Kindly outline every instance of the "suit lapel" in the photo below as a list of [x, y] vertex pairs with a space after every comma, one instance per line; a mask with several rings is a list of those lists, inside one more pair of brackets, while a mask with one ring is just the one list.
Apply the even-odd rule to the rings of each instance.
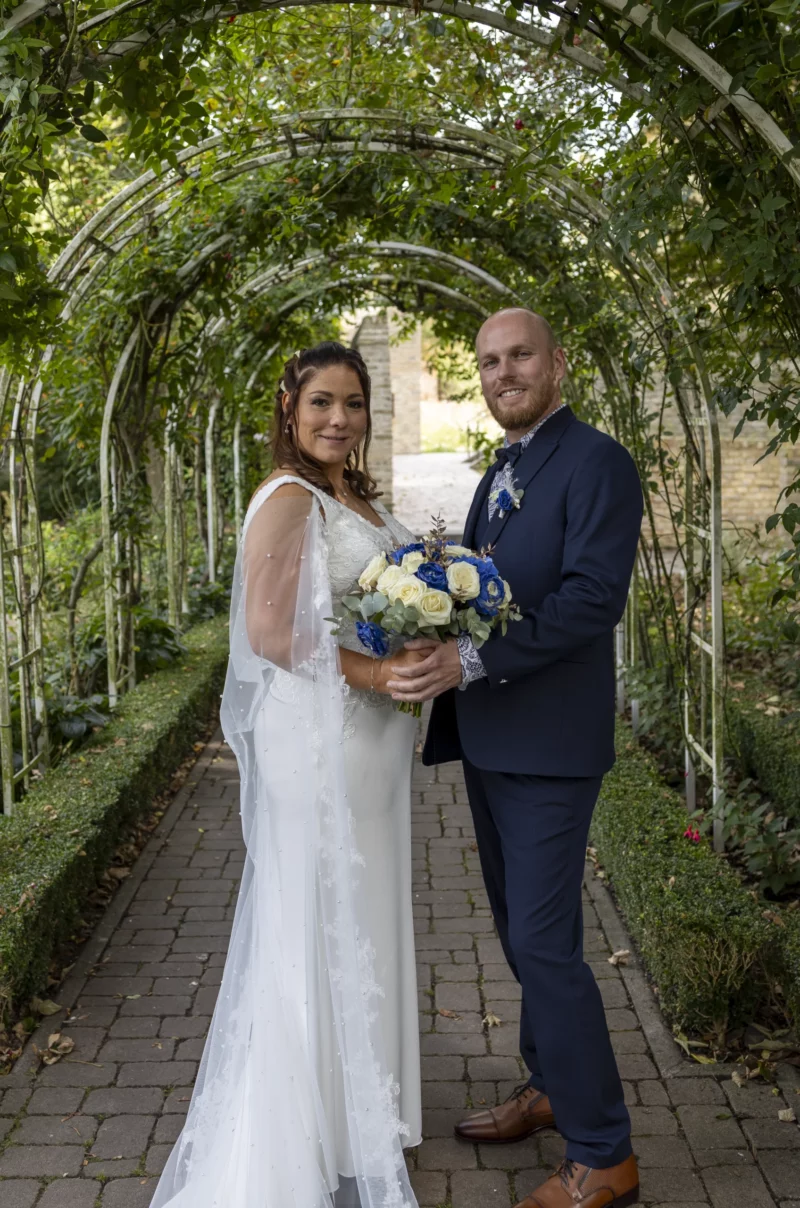
[[[556, 450], [563, 434], [576, 417], [568, 406], [561, 411], [552, 417], [534, 436], [517, 463], [514, 474], [515, 488], [527, 491], [529, 485]], [[505, 512], [502, 516], [497, 508], [485, 532], [482, 543], [484, 548], [495, 545], [512, 512]], [[525, 508], [525, 497], [520, 502], [520, 508]]]
[[474, 548], [475, 536], [482, 510], [487, 504], [489, 491], [496, 472], [497, 466], [494, 464], [489, 467], [477, 488], [464, 527], [463, 544], [469, 548]]

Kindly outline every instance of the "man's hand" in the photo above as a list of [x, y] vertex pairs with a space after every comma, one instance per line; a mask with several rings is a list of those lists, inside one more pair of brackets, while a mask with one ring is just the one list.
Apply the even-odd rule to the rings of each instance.
[[392, 677], [386, 684], [394, 700], [412, 703], [429, 701], [462, 682], [462, 666], [456, 639], [433, 643], [428, 639], [414, 639], [406, 644], [405, 650], [429, 650], [427, 656], [412, 666], [406, 667], [392, 667]]

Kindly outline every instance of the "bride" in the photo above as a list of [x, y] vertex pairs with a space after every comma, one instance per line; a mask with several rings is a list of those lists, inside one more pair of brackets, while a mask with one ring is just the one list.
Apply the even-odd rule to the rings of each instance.
[[373, 557], [413, 538], [378, 502], [366, 460], [370, 437], [370, 379], [358, 352], [325, 342], [290, 359], [278, 390], [272, 443], [274, 472], [256, 492], [246, 515], [234, 578], [228, 673], [222, 703], [222, 729], [237, 758], [241, 780], [241, 815], [247, 854], [223, 978], [186, 1122], [157, 1187], [150, 1208], [416, 1208], [401, 1149], [421, 1140], [419, 1049], [411, 894], [410, 790], [415, 722], [396, 710], [385, 686], [393, 668], [423, 656], [406, 651], [377, 660], [363, 650], [349, 625], [332, 637], [334, 609]]

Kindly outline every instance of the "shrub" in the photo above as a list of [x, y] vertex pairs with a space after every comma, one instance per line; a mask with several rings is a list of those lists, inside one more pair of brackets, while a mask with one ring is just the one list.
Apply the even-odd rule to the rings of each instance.
[[800, 709], [784, 715], [769, 715], [755, 706], [760, 703], [755, 685], [751, 685], [728, 703], [727, 714], [728, 732], [742, 770], [756, 781], [760, 788], [792, 823], [800, 824]]
[[91, 746], [74, 754], [46, 774], [18, 806], [11, 818], [0, 818], [0, 1014], [21, 1003], [44, 987], [51, 957], [75, 927], [86, 898], [109, 863], [115, 847], [169, 779], [212, 712], [219, 696], [227, 658], [227, 626], [221, 617], [188, 631], [183, 639], [187, 652], [184, 659], [146, 680], [123, 699], [116, 713]]
[[632, 738], [627, 727], [620, 725], [617, 740], [619, 761], [606, 778], [594, 816], [592, 839], [644, 962], [657, 985], [666, 1018], [684, 1029], [723, 1036], [727, 1029], [751, 1016], [765, 990], [764, 964], [778, 927], [762, 914], [761, 908], [727, 863], [704, 841], [695, 843], [684, 837], [688, 819], [683, 799], [661, 781], [654, 763]]

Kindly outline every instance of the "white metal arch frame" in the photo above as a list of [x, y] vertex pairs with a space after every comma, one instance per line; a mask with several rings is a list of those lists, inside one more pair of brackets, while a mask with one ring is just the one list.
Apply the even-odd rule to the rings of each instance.
[[[741, 86], [732, 91], [733, 77], [722, 65], [674, 25], [666, 34], [659, 28], [659, 13], [649, 5], [632, 3], [628, 0], [597, 0], [610, 13], [644, 31], [714, 89], [724, 101], [734, 107], [791, 175], [796, 184], [800, 185], [800, 159], [795, 153], [794, 144], [772, 116]], [[452, 0], [407, 0], [384, 0], [388, 7], [448, 15], [512, 35], [523, 41], [557, 54], [573, 66], [601, 75], [607, 74], [608, 65], [596, 56], [564, 43], [556, 30], [549, 30], [517, 20], [510, 21], [498, 11]], [[196, 23], [219, 22], [240, 13], [333, 4], [338, 0], [262, 0], [259, 4], [220, 4], [208, 9], [198, 7]], [[116, 62], [141, 50], [153, 38], [152, 25], [132, 32], [109, 46], [100, 57], [100, 62]], [[96, 36], [101, 28], [126, 14], [146, 6], [147, 0], [126, 0], [121, 4], [82, 23], [76, 32]], [[50, 0], [25, 0], [5, 22], [5, 29], [10, 30], [22, 27], [35, 19], [51, 6]], [[641, 105], [650, 100], [647, 90], [623, 77], [610, 78], [611, 85]], [[173, 29], [174, 21], [165, 20], [159, 32], [163, 35]], [[704, 120], [710, 125], [720, 118], [718, 113], [705, 115]], [[356, 4], [371, 4], [373, 0], [349, 0]], [[595, 28], [590, 30], [602, 41], [602, 31]]]
[[[327, 136], [322, 145], [323, 153], [411, 153], [423, 146], [462, 166], [488, 166], [500, 173], [519, 149], [508, 140], [455, 123], [423, 120], [403, 129], [403, 116], [389, 112], [349, 109], [317, 111], [280, 120], [277, 130], [264, 138], [280, 139], [292, 124], [304, 127], [288, 139], [293, 147], [254, 156], [252, 147], [237, 160], [237, 153], [222, 149], [222, 138], [210, 139], [197, 148], [189, 148], [179, 156], [181, 164], [219, 149], [222, 164], [212, 176], [220, 182], [274, 163], [321, 154], [321, 141], [308, 133], [309, 121], [359, 121], [402, 126], [383, 139], [371, 138], [368, 144], [346, 137]], [[175, 173], [171, 169], [158, 176], [152, 172], [145, 173], [108, 202], [79, 232], [51, 270], [51, 280], [71, 285], [87, 270], [65, 305], [65, 317], [70, 317], [86, 298], [111, 256], [123, 249], [151, 217], [137, 218], [158, 195], [184, 182], [187, 172]], [[527, 175], [539, 172], [545, 179], [550, 201], [556, 211], [577, 225], [595, 229], [609, 217], [607, 208], [554, 166], [532, 163]], [[654, 262], [647, 257], [634, 256], [619, 246], [606, 246], [610, 257], [651, 282], [653, 308], [669, 316], [684, 333], [688, 347], [693, 345], [670, 289]], [[696, 358], [712, 453], [719, 443], [710, 385], [698, 350]], [[716, 543], [719, 547], [718, 571], [721, 589], [721, 540], [719, 507], [712, 507], [712, 568]], [[721, 725], [710, 761], [716, 772], [721, 770]], [[718, 460], [711, 456], [711, 496], [719, 492]], [[714, 652], [721, 651], [721, 606], [712, 645]], [[712, 597], [721, 600], [712, 575]], [[157, 207], [162, 214], [169, 210], [168, 202]], [[120, 213], [126, 202], [136, 198], [126, 212]], [[224, 235], [214, 246], [214, 251], [228, 239]], [[109, 236], [117, 234], [116, 244], [109, 243]]]

